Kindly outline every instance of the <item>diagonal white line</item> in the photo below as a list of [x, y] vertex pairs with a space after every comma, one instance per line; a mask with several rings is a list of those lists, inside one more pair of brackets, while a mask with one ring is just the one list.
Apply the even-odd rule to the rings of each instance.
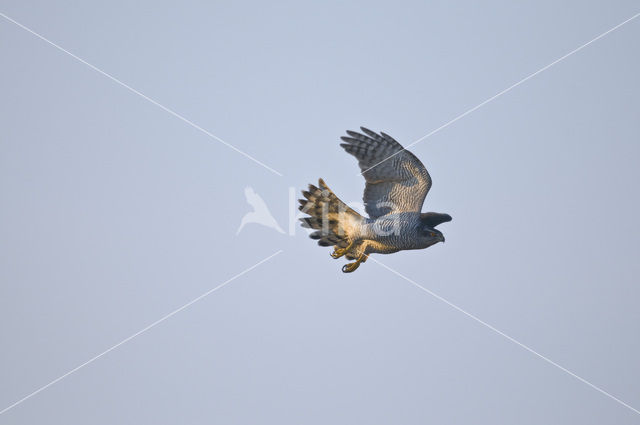
[[203, 128], [171, 109], [163, 105], [130, 86], [113, 76], [82, 59], [74, 54], [20, 23], [1, 12], [0, 16], [42, 40], [50, 45], [63, 52], [92, 69], [130, 91], [146, 100], [170, 114], [194, 128], [247, 158], [275, 174], [279, 176], [283, 176], [281, 173], [272, 168], [250, 155]]
[[167, 314], [144, 328], [121, 341], [115, 345], [95, 356], [78, 366], [12, 404], [0, 411], [0, 415], [15, 407], [34, 396], [81, 369], [97, 360], [112, 351], [140, 335], [204, 298], [257, 267], [271, 259], [282, 252], [282, 250], [278, 251], [239, 273], [217, 286], [211, 289], [175, 310]]
[[456, 117], [418, 139], [405, 147], [401, 150], [394, 153], [388, 157], [358, 174], [363, 174], [405, 150], [417, 144], [447, 127], [499, 97], [505, 94], [525, 82], [555, 65], [583, 49], [598, 40], [640, 16], [640, 12], [636, 14], [596, 37], [566, 54], [540, 69], [531, 74], [514, 84], [510, 86]]
[[505, 338], [557, 368], [568, 374], [606, 396], [636, 413], [640, 415], [640, 411], [626, 403], [592, 383], [581, 377], [529, 347], [472, 314], [461, 308], [451, 302], [419, 284], [395, 270], [377, 260], [371, 256], [368, 257], [373, 261], [425, 292], [486, 327]]

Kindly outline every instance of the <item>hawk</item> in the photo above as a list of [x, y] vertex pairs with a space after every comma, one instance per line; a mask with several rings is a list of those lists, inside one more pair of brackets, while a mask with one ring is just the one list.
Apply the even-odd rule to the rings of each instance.
[[452, 220], [451, 215], [431, 212], [421, 213], [422, 205], [432, 185], [431, 177], [422, 162], [393, 138], [382, 132], [378, 134], [361, 126], [362, 133], [347, 131], [348, 136], [343, 136], [341, 146], [357, 159], [362, 174], [366, 181], [363, 198], [366, 212], [370, 217], [364, 217], [341, 201], [320, 178], [317, 186], [310, 184], [308, 191], [301, 191], [305, 199], [300, 199], [300, 210], [309, 216], [300, 219], [303, 227], [315, 230], [308, 236], [317, 240], [320, 246], [334, 246], [332, 258], [337, 259], [344, 256], [355, 261], [344, 265], [341, 271], [348, 273], [355, 271], [372, 253], [389, 254], [404, 250], [423, 249], [445, 240], [444, 235], [435, 226]]

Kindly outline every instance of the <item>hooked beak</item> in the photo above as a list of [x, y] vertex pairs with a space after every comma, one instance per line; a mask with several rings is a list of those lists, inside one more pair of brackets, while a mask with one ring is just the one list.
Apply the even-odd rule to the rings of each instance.
[[443, 235], [439, 235], [439, 238], [438, 239], [442, 242], [444, 243], [445, 241], [445, 237]]

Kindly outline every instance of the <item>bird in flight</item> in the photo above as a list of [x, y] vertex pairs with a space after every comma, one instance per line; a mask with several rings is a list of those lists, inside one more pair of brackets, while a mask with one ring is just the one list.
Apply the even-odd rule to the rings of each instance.
[[317, 186], [310, 184], [308, 190], [302, 192], [304, 199], [300, 199], [300, 211], [310, 216], [300, 219], [303, 227], [315, 230], [308, 236], [317, 240], [320, 246], [334, 246], [332, 258], [337, 259], [343, 257], [356, 261], [343, 265], [342, 272], [349, 273], [355, 271], [372, 253], [389, 254], [404, 250], [423, 249], [445, 240], [444, 235], [435, 226], [452, 220], [451, 215], [433, 212], [421, 213], [422, 206], [432, 184], [431, 176], [420, 160], [390, 136], [382, 132], [378, 134], [361, 126], [362, 133], [347, 131], [348, 136], [343, 136], [341, 146], [357, 159], [362, 174], [366, 181], [363, 198], [365, 210], [369, 217], [365, 217], [349, 207], [335, 195], [321, 178]]

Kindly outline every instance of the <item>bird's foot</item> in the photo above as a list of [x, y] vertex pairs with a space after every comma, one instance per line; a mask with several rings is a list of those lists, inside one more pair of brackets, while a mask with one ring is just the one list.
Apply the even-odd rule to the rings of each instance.
[[334, 252], [330, 254], [332, 258], [336, 259], [340, 258], [346, 254], [350, 250], [353, 245], [352, 241], [347, 247], [343, 248], [339, 248], [335, 247]]
[[336, 259], [340, 258], [345, 255], [347, 251], [345, 249], [335, 248], [333, 252], [329, 255], [334, 259]]
[[342, 268], [343, 273], [350, 273], [356, 270], [360, 265], [362, 263], [366, 262], [368, 255], [362, 254], [361, 254], [355, 262], [345, 264]]

